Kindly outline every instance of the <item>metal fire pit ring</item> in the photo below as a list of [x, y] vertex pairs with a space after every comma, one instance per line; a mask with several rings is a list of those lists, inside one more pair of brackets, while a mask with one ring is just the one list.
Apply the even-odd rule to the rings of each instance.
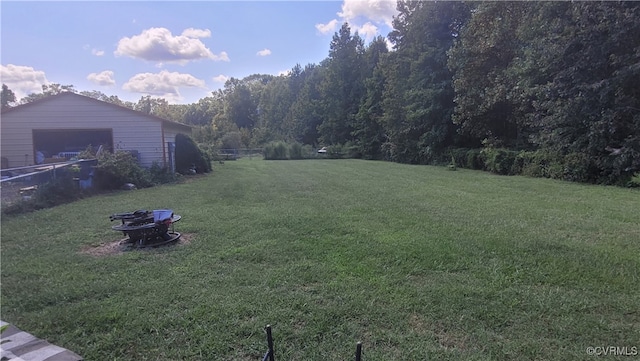
[[121, 220], [122, 224], [110, 227], [114, 230], [122, 232], [127, 237], [122, 242], [126, 244], [130, 244], [136, 248], [155, 247], [175, 242], [180, 238], [181, 234], [173, 230], [174, 223], [180, 220], [182, 216], [174, 214], [172, 210], [165, 209], [152, 211], [140, 210], [129, 213], [121, 213], [110, 215], [110, 221]]

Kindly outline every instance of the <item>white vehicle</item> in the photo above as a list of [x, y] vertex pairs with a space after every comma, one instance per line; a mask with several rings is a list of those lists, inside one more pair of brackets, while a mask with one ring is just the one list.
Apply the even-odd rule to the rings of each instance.
[[323, 153], [327, 153], [327, 149], [326, 147], [322, 147], [322, 148], [318, 150], [318, 153], [325, 154]]

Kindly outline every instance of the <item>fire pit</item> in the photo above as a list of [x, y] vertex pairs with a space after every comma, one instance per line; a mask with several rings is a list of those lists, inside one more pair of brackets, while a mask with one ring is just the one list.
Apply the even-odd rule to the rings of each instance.
[[173, 231], [173, 224], [181, 219], [181, 216], [174, 214], [172, 210], [164, 209], [151, 211], [143, 210], [139, 210], [129, 213], [122, 213], [114, 214], [109, 217], [110, 221], [121, 220], [122, 224], [111, 226], [113, 230], [123, 232], [126, 237], [129, 237], [122, 241], [138, 248], [159, 246], [177, 241], [180, 237], [180, 233]]

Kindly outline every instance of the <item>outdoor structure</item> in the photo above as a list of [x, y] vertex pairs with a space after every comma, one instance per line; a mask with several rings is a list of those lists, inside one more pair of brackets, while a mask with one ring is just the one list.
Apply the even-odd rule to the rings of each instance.
[[148, 167], [156, 162], [173, 170], [175, 137], [179, 133], [191, 135], [190, 126], [149, 115], [120, 106], [70, 92], [65, 92], [5, 110], [1, 113], [1, 155], [3, 159], [3, 168], [13, 168], [45, 163], [51, 163], [71, 158], [91, 145], [97, 150], [101, 145], [104, 150], [115, 151], [129, 151], [137, 157], [141, 166]]

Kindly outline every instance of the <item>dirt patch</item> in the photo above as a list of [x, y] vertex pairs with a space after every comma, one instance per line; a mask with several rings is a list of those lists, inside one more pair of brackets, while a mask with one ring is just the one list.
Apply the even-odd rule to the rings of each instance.
[[409, 321], [409, 325], [411, 329], [415, 332], [420, 335], [424, 335], [426, 332], [426, 326], [423, 317], [417, 314], [414, 313], [410, 315]]
[[176, 242], [171, 244], [155, 247], [151, 247], [139, 249], [133, 248], [122, 239], [107, 242], [94, 246], [87, 246], [80, 250], [80, 253], [90, 255], [96, 257], [101, 257], [119, 254], [129, 251], [143, 251], [156, 249], [170, 247], [177, 247], [190, 244], [194, 238], [194, 234], [186, 233], [181, 233], [180, 239]]
[[446, 325], [438, 323], [438, 324], [433, 325], [432, 330], [437, 338], [439, 344], [442, 348], [447, 349], [455, 349], [463, 351], [468, 350], [470, 346], [469, 344], [469, 340], [465, 333], [461, 330], [453, 327], [447, 327]]
[[420, 315], [414, 313], [410, 315], [408, 322], [409, 326], [416, 334], [424, 336], [431, 334], [435, 337], [440, 347], [448, 350], [451, 349], [456, 349], [462, 351], [468, 350], [470, 347], [470, 341], [464, 331], [456, 327], [451, 327], [442, 322], [430, 323]]

